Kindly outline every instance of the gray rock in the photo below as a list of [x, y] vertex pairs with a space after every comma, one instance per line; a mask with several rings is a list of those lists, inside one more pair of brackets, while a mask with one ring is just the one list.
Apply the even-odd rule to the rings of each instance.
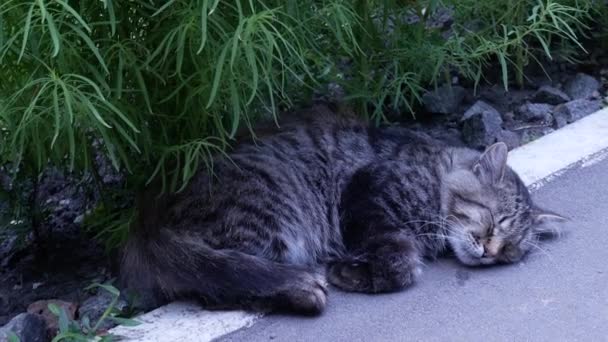
[[521, 140], [522, 144], [525, 144], [532, 141], [537, 139], [554, 131], [555, 130], [549, 127], [534, 127], [532, 128], [527, 129], [522, 133]]
[[511, 150], [519, 146], [520, 146], [520, 137], [517, 133], [507, 130], [502, 130], [497, 134], [496, 138], [496, 142], [504, 142], [507, 146], [509, 151], [510, 150]]
[[525, 103], [516, 109], [516, 113], [521, 120], [526, 121], [551, 121], [551, 115], [553, 110], [553, 106], [545, 103]]
[[555, 127], [560, 128], [581, 118], [597, 111], [601, 108], [601, 100], [595, 100], [577, 99], [561, 105], [557, 106], [554, 111], [553, 115], [555, 119]]
[[446, 145], [463, 147], [467, 145], [465, 145], [462, 139], [462, 135], [460, 130], [455, 128], [447, 128], [443, 125], [438, 125], [438, 126], [426, 129], [424, 133], [436, 140], [446, 143]]
[[[79, 312], [79, 316], [81, 319], [86, 316], [92, 324], [95, 324], [103, 314], [104, 312], [109, 306], [113, 298], [111, 294], [105, 291], [99, 291], [96, 295], [87, 299], [80, 305]], [[126, 300], [120, 296], [114, 307], [116, 310], [121, 311], [125, 309], [128, 305]], [[113, 320], [104, 320], [100, 327], [102, 329], [109, 329], [117, 325]]]
[[500, 113], [491, 105], [484, 101], [480, 100], [478, 100], [466, 111], [465, 112], [461, 120], [462, 121], [463, 121], [479, 113], [486, 112], [484, 111], [492, 112], [493, 114], [497, 114], [500, 118]]
[[568, 123], [566, 116], [562, 114], [556, 113], [556, 115], [554, 115], [554, 118], [553, 127], [557, 129], [561, 128], [567, 125]]
[[494, 85], [490, 87], [481, 87], [479, 91], [479, 98], [486, 103], [490, 104], [494, 108], [501, 112], [509, 111], [509, 92], [506, 91], [503, 86], [498, 85]]
[[71, 302], [55, 299], [49, 299], [47, 300], [39, 300], [32, 303], [28, 305], [27, 310], [28, 313], [38, 315], [45, 320], [47, 328], [47, 332], [52, 333], [59, 329], [59, 318], [50, 310], [49, 305], [53, 304], [62, 310], [63, 310], [69, 320], [73, 320], [76, 314], [77, 309], [77, 305]]
[[490, 104], [501, 113], [506, 113], [527, 100], [534, 95], [535, 92], [527, 89], [523, 90], [513, 89], [506, 91], [503, 86], [498, 85], [494, 85], [491, 87], [481, 87], [479, 93], [480, 99]]
[[47, 327], [45, 321], [38, 315], [27, 313], [22, 313], [15, 317], [4, 326], [0, 328], [0, 342], [9, 341], [9, 336], [15, 336], [22, 342], [45, 342], [49, 340], [47, 333]]
[[423, 103], [427, 111], [431, 113], [448, 114], [455, 112], [465, 96], [466, 91], [463, 87], [457, 86], [450, 86], [444, 85], [437, 88], [436, 90], [425, 93], [422, 97]]
[[502, 129], [502, 125], [503, 121], [498, 111], [483, 101], [477, 101], [473, 106], [466, 111], [463, 117], [463, 129], [462, 127], [463, 140], [470, 146], [474, 148], [482, 148], [495, 142]]
[[566, 93], [573, 99], [586, 99], [591, 98], [594, 94], [600, 88], [600, 84], [598, 80], [591, 76], [583, 73], [578, 73], [571, 79], [567, 82], [564, 88]]
[[18, 241], [18, 235], [9, 235], [3, 239], [0, 243], [0, 267], [2, 268], [6, 267], [9, 262], [10, 257], [15, 251]]
[[5, 191], [7, 192], [12, 190], [12, 179], [11, 177], [5, 169], [4, 167], [0, 167], [0, 191]]
[[570, 101], [570, 97], [562, 91], [556, 88], [549, 86], [541, 86], [538, 90], [531, 98], [531, 102], [540, 103], [546, 103], [552, 105], [556, 105]]

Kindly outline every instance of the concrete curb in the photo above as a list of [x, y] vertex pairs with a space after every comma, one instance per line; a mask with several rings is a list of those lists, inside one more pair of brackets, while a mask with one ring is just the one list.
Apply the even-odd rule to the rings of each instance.
[[182, 302], [175, 302], [142, 315], [135, 319], [143, 324], [133, 327], [120, 326], [110, 330], [111, 334], [120, 336], [121, 341], [148, 342], [202, 341], [210, 341], [234, 331], [253, 325], [256, 320], [260, 318], [262, 314], [253, 314], [242, 311], [211, 311], [203, 310], [197, 304]]
[[508, 163], [520, 176], [527, 186], [538, 186], [544, 180], [584, 159], [599, 153], [608, 148], [608, 107], [599, 111], [538, 139], [515, 149], [510, 152]]
[[[509, 164], [521, 177], [525, 184], [534, 189], [541, 186], [558, 174], [578, 165], [583, 167], [593, 164], [608, 155], [608, 108], [605, 108], [546, 136], [513, 150], [509, 154]], [[173, 303], [145, 314], [136, 319], [144, 323], [135, 327], [116, 327], [109, 332], [119, 336], [124, 340], [138, 342], [149, 341], [153, 342], [194, 341], [209, 341], [254, 324], [263, 315], [247, 313], [242, 311], [206, 311], [193, 304], [183, 303]]]

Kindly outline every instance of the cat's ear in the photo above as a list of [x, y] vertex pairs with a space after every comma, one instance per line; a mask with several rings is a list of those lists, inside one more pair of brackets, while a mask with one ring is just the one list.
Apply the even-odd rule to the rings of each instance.
[[534, 223], [534, 230], [537, 234], [553, 236], [561, 234], [559, 228], [560, 224], [565, 222], [570, 221], [570, 219], [562, 215], [556, 213], [552, 211], [536, 206], [534, 206], [531, 211], [532, 216]]
[[550, 210], [545, 209], [537, 206], [532, 207], [532, 213], [534, 221], [538, 224], [549, 223], [561, 223], [565, 222], [570, 221], [570, 219], [562, 215], [556, 213]]
[[473, 166], [472, 172], [480, 179], [493, 185], [502, 182], [507, 165], [507, 161], [508, 149], [505, 143], [499, 142], [488, 147], [481, 155], [478, 160]]

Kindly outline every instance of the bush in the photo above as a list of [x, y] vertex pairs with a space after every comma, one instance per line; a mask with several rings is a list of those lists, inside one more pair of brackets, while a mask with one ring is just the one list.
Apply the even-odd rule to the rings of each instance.
[[[127, 174], [127, 189], [136, 189], [152, 179], [161, 179], [165, 190], [180, 190], [201, 165], [211, 168], [211, 156], [226, 150], [240, 128], [250, 129], [260, 118], [277, 118], [278, 112], [309, 103], [316, 93], [327, 93], [329, 87], [340, 86], [345, 91], [344, 101], [375, 122], [386, 120], [385, 112], [411, 114], [422, 90], [437, 85], [456, 73], [478, 84], [489, 66], [500, 65], [503, 85], [524, 84], [523, 67], [542, 58], [571, 57], [572, 46], [582, 48], [578, 37], [587, 33], [591, 12], [600, 4], [593, 0], [515, 0], [511, 1], [445, 0], [329, 0], [287, 1], [152, 0], [146, 1], [4, 0], [0, 5], [0, 93], [1, 163], [9, 165], [13, 176], [36, 177], [50, 164], [75, 172], [96, 172], [95, 154], [104, 153], [115, 168]], [[115, 245], [121, 241], [131, 215], [114, 213], [107, 222]], [[455, 22], [447, 27], [437, 20], [446, 15]]]

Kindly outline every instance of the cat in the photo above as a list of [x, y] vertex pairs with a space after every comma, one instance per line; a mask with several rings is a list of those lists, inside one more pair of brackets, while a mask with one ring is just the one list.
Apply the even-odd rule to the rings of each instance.
[[302, 314], [320, 314], [326, 306], [328, 282], [345, 291], [376, 293], [402, 290], [411, 285], [420, 274], [422, 261], [450, 250], [462, 264], [473, 266], [516, 262], [538, 243], [539, 236], [548, 232], [548, 223], [562, 221], [563, 217], [534, 205], [526, 187], [515, 172], [507, 166], [507, 146], [498, 142], [482, 152], [460, 147], [447, 146], [425, 135], [394, 126], [374, 127], [351, 117], [338, 116], [316, 107], [312, 113], [256, 140], [238, 145], [228, 156], [215, 157], [212, 174], [201, 168], [183, 191], [157, 196], [152, 188], [143, 193], [138, 201], [139, 219], [124, 249], [121, 272], [126, 286], [137, 291], [152, 293], [158, 304], [177, 299], [193, 299], [210, 308], [238, 308], [292, 312]]

